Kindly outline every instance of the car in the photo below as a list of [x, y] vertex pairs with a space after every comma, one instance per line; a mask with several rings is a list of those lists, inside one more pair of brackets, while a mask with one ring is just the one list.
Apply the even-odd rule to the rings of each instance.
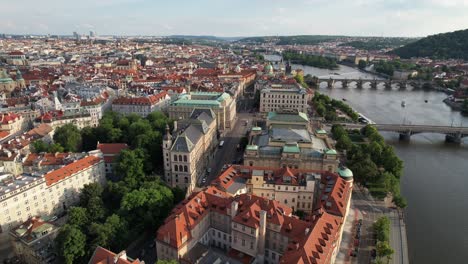
[[227, 164], [223, 165], [222, 170], [225, 170], [229, 167], [226, 165]]
[[205, 176], [202, 180], [202, 183], [206, 183], [207, 179]]
[[356, 239], [360, 239], [360, 233], [357, 233], [355, 237]]
[[349, 254], [350, 256], [355, 257], [357, 256], [356, 252], [352, 250], [351, 250]]
[[355, 239], [354, 242], [354, 246], [357, 246], [355, 247], [359, 246], [360, 241], [358, 240], [360, 239]]
[[53, 222], [57, 220], [58, 218], [58, 217], [54, 215], [54, 216], [51, 217], [49, 221]]

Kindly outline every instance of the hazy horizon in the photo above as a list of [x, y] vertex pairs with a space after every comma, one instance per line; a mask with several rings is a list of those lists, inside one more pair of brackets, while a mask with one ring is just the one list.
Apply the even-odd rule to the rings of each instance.
[[468, 12], [468, 0], [358, 0], [353, 2], [341, 0], [299, 0], [292, 2], [277, 0], [248, 0], [228, 1], [202, 0], [198, 1], [178, 0], [174, 1], [126, 0], [82, 0], [78, 2], [73, 1], [47, 0], [38, 1], [28, 0], [19, 0], [0, 3], [0, 8], [4, 11], [0, 20], [0, 33], [24, 35], [70, 35], [75, 31], [81, 34], [87, 34], [92, 30], [100, 35], [137, 36], [200, 35], [206, 36], [235, 37], [305, 35], [330, 35], [384, 37], [420, 37], [468, 28], [468, 20], [465, 16]]

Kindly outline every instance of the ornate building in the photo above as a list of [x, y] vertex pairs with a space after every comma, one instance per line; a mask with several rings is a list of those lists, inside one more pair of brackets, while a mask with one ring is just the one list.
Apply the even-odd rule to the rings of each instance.
[[6, 71], [7, 70], [0, 70], [0, 92], [4, 92], [5, 93], [9, 96], [14, 89], [18, 87], [19, 88], [24, 88], [26, 87], [25, 82], [20, 71], [18, 69], [15, 74], [14, 79], [10, 77]]
[[257, 127], [253, 127], [250, 132], [249, 145], [247, 145], [244, 157], [244, 165], [251, 166], [279, 168], [287, 168], [314, 170], [326, 170], [332, 172], [337, 170], [339, 162], [336, 151], [332, 147], [325, 133], [321, 130], [312, 131], [308, 117], [305, 113], [290, 111], [272, 112], [268, 113], [266, 124], [266, 128]]
[[216, 115], [211, 109], [194, 109], [188, 119], [177, 121], [174, 122], [174, 133], [171, 135], [167, 126], [166, 133], [163, 140], [164, 171], [165, 180], [167, 184], [173, 187], [177, 186], [185, 190], [189, 193], [194, 189], [197, 181], [205, 172], [210, 160], [213, 158], [213, 154], [217, 144]]

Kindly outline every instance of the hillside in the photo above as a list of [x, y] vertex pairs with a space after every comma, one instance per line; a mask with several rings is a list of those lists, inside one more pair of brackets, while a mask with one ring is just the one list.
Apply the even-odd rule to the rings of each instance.
[[264, 43], [273, 42], [278, 45], [313, 45], [318, 44], [322, 42], [332, 41], [337, 39], [344, 38], [344, 36], [338, 36], [316, 35], [298, 35], [296, 36], [274, 36], [252, 37], [244, 38], [239, 40], [238, 42], [245, 43]]
[[426, 37], [397, 49], [393, 50], [392, 53], [398, 55], [403, 58], [420, 57], [428, 57], [436, 59], [447, 59], [451, 58], [468, 60], [468, 29], [466, 30], [462, 30], [434, 35]]

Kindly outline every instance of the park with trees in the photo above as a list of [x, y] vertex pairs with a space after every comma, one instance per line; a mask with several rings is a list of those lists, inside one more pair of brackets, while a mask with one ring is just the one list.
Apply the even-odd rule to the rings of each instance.
[[[400, 195], [400, 178], [402, 177], [403, 163], [395, 153], [393, 147], [385, 143], [384, 139], [373, 126], [368, 125], [360, 131], [347, 131], [342, 125], [333, 125], [332, 130], [332, 135], [336, 142], [336, 149], [346, 152], [347, 159], [346, 164], [353, 172], [355, 176], [355, 180], [367, 187], [372, 195], [377, 198], [385, 198], [388, 193], [392, 195], [394, 204], [400, 208], [405, 208], [407, 205], [406, 199]], [[362, 139], [362, 142], [356, 142], [356, 136]]]
[[[57, 253], [64, 263], [87, 263], [97, 246], [107, 248], [114, 252], [119, 252], [128, 247], [130, 243], [144, 234], [153, 235], [175, 205], [185, 197], [185, 191], [178, 188], [170, 188], [156, 176], [162, 169], [162, 138], [166, 125], [171, 123], [169, 118], [160, 112], [154, 112], [144, 118], [135, 114], [123, 115], [108, 111], [104, 116], [97, 128], [86, 127], [80, 131], [74, 125], [68, 125], [58, 129], [54, 137], [55, 142], [66, 151], [88, 151], [96, 149], [97, 142], [106, 143], [126, 143], [131, 147], [121, 152], [114, 170], [115, 177], [108, 181], [107, 186], [102, 186], [97, 183], [86, 184], [81, 192], [78, 205], [68, 210], [68, 221], [60, 230], [55, 241]], [[33, 147], [46, 151], [53, 146], [37, 144]]]
[[[357, 121], [359, 116], [351, 107], [341, 101], [333, 99], [326, 95], [316, 92], [312, 101], [315, 108], [315, 112], [320, 116], [325, 118], [326, 121]], [[337, 115], [336, 112], [337, 109], [346, 114], [351, 120], [340, 120]]]

